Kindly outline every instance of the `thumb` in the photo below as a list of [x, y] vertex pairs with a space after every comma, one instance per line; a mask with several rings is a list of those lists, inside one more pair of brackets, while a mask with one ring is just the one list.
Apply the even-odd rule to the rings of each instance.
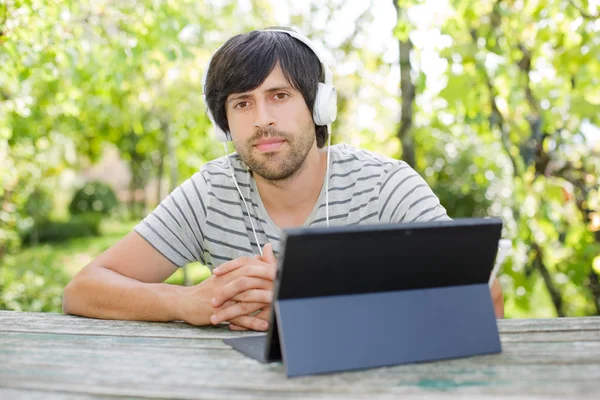
[[263, 248], [263, 255], [262, 257], [264, 262], [269, 263], [275, 263], [276, 259], [274, 255], [271, 243], [267, 243]]

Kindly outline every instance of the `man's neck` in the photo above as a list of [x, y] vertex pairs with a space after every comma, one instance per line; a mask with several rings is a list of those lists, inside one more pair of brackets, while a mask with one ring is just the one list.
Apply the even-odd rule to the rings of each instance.
[[316, 148], [309, 152], [305, 161], [298, 173], [283, 181], [269, 181], [255, 174], [255, 178], [259, 194], [266, 209], [274, 223], [282, 229], [302, 225], [306, 220], [315, 206], [324, 183], [327, 164], [327, 152]]

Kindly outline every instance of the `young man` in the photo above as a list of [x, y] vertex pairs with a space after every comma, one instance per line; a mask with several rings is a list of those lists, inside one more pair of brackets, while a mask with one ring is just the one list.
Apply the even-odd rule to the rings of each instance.
[[[67, 313], [98, 318], [159, 321], [182, 320], [195, 326], [229, 322], [231, 329], [266, 330], [282, 230], [291, 227], [449, 220], [444, 208], [423, 179], [405, 163], [343, 145], [324, 148], [328, 138], [327, 125], [335, 118], [335, 93], [328, 68], [307, 39], [292, 31], [264, 30], [233, 36], [212, 57], [204, 84], [209, 116], [222, 140], [232, 140], [237, 152], [208, 163], [172, 193], [128, 235], [84, 268], [64, 290], [63, 309]], [[213, 268], [213, 275], [198, 285], [183, 287], [163, 283], [176, 269], [191, 261], [199, 261]], [[492, 291], [497, 316], [503, 316], [503, 301], [500, 286], [496, 281]]]

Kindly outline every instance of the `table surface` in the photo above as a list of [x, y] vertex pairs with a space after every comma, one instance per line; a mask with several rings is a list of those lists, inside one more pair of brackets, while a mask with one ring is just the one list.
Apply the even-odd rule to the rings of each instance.
[[246, 357], [223, 343], [222, 339], [244, 335], [230, 331], [225, 327], [195, 327], [180, 323], [154, 323], [97, 320], [57, 314], [0, 311], [0, 398], [57, 399], [116, 398], [176, 398], [181, 399], [204, 398], [231, 399], [264, 398], [268, 399], [327, 398], [343, 399], [370, 398], [469, 398], [495, 397], [528, 398], [600, 398], [600, 317], [550, 319], [498, 320], [503, 350], [501, 354], [478, 356], [453, 360], [388, 367], [307, 377], [287, 378], [282, 362], [262, 364]]

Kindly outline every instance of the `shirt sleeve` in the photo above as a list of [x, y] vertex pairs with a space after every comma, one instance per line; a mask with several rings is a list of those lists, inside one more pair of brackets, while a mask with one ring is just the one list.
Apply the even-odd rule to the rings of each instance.
[[204, 226], [206, 219], [206, 209], [205, 205], [206, 183], [201, 173], [197, 173], [187, 180], [166, 197], [156, 208], [134, 228], [148, 243], [174, 264], [180, 267], [192, 262], [199, 261], [204, 263], [203, 251], [204, 237]]
[[445, 208], [441, 205], [439, 200], [424, 179], [405, 162], [400, 161], [397, 166], [391, 169], [384, 175], [380, 189], [379, 197], [380, 205], [380, 212], [379, 216], [381, 222], [395, 223], [400, 222], [424, 222], [450, 220]]

